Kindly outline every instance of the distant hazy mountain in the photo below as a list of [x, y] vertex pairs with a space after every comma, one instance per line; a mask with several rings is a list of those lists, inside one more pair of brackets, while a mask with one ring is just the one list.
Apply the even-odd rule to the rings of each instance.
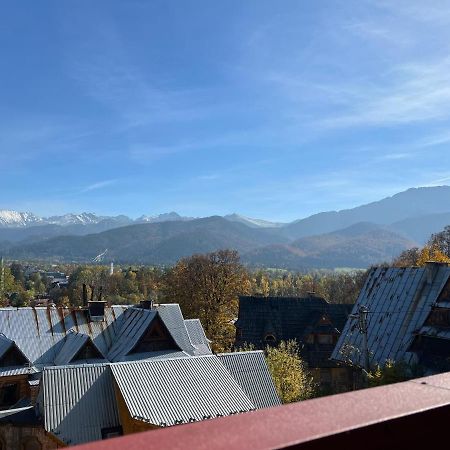
[[41, 218], [31, 213], [23, 213], [12, 211], [0, 211], [0, 251], [11, 258], [56, 259], [67, 261], [89, 261], [107, 248], [109, 256], [117, 262], [159, 264], [171, 264], [181, 257], [224, 248], [232, 248], [241, 252], [244, 261], [254, 266], [299, 269], [311, 267], [362, 267], [389, 260], [405, 249], [423, 244], [430, 236], [450, 224], [450, 186], [410, 189], [388, 198], [351, 209], [335, 212], [324, 212], [287, 224], [282, 224], [233, 214], [222, 217], [217, 216], [199, 219], [181, 216], [174, 212], [153, 216], [142, 216], [134, 221], [126, 216], [98, 216], [92, 213], [68, 214], [46, 218]]
[[370, 222], [385, 225], [411, 218], [433, 214], [437, 214], [450, 212], [450, 186], [441, 186], [439, 187], [413, 188], [382, 200], [347, 210], [323, 212], [289, 224], [283, 228], [283, 234], [292, 239], [339, 230], [359, 222]]
[[119, 262], [130, 262], [156, 264], [170, 264], [176, 262], [179, 258], [197, 253], [208, 252], [224, 248], [232, 248], [244, 253], [254, 248], [273, 243], [285, 243], [286, 239], [263, 229], [253, 229], [239, 223], [234, 223], [217, 216], [208, 218], [185, 221], [174, 221], [134, 225], [118, 228], [100, 233], [83, 236], [60, 236], [34, 242], [18, 243], [5, 249], [5, 255], [13, 258], [42, 259], [53, 259], [69, 261], [90, 261], [98, 254], [107, 249], [109, 257]]
[[250, 227], [255, 228], [277, 228], [287, 224], [283, 224], [285, 223], [272, 222], [260, 219], [256, 219], [247, 217], [234, 213], [229, 215], [225, 215], [224, 218], [230, 221], [242, 223]]
[[181, 216], [177, 213], [175, 212], [171, 212], [169, 213], [165, 213], [153, 216], [142, 215], [142, 216], [135, 220], [135, 223], [154, 223], [170, 221], [183, 221], [192, 220], [195, 218]]
[[291, 243], [287, 246], [273, 245], [255, 249], [242, 256], [243, 260], [251, 265], [267, 267], [274, 267], [299, 270], [307, 268], [333, 268], [342, 267], [365, 268], [371, 265], [389, 261], [403, 251], [416, 245], [414, 242], [378, 225], [367, 223], [359, 223], [344, 229], [325, 234], [301, 238]]

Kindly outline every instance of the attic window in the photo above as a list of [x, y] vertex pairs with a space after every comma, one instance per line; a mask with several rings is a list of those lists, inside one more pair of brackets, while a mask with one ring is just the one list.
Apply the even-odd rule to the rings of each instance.
[[17, 383], [5, 383], [0, 388], [0, 408], [6, 408], [10, 407], [16, 403], [19, 399], [19, 387]]
[[94, 345], [93, 343], [88, 341], [78, 352], [72, 360], [73, 361], [79, 360], [98, 359], [102, 359], [103, 357], [99, 351]]
[[321, 344], [332, 344], [333, 342], [333, 336], [330, 334], [320, 334], [316, 337], [318, 338], [318, 343]]
[[144, 334], [142, 335], [137, 344], [130, 353], [141, 353], [166, 350], [179, 350], [179, 349], [171, 335], [162, 321], [158, 316], [152, 322]]

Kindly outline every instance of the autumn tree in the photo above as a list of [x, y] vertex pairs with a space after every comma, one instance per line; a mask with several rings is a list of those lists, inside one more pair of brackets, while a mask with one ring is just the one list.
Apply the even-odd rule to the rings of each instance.
[[294, 339], [289, 341], [281, 341], [277, 347], [268, 346], [266, 349], [266, 360], [278, 394], [283, 403], [289, 403], [307, 399], [315, 396], [316, 387], [312, 377], [309, 373], [305, 364], [299, 355], [299, 346]]
[[163, 293], [164, 301], [169, 302], [179, 303], [185, 318], [199, 318], [209, 339], [212, 339], [212, 346], [215, 351], [225, 351], [231, 348], [234, 340], [235, 332], [233, 323], [238, 314], [238, 296], [249, 292], [250, 285], [247, 272], [240, 263], [239, 256], [236, 251], [226, 250], [221, 250], [213, 253], [197, 255], [182, 259], [172, 268], [165, 275]]
[[419, 258], [421, 253], [421, 249], [417, 247], [413, 247], [413, 248], [405, 250], [397, 257], [393, 261], [392, 265], [395, 267], [408, 267], [417, 266]]

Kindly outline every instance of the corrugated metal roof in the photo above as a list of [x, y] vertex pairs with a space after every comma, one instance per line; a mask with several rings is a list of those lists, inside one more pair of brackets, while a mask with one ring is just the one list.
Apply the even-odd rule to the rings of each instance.
[[16, 366], [12, 367], [5, 367], [0, 368], [0, 377], [13, 376], [17, 375], [32, 374], [37, 372], [36, 368], [32, 366], [28, 367], [29, 366]]
[[159, 315], [170, 332], [176, 343], [181, 349], [191, 355], [195, 355], [195, 348], [191, 343], [182, 313], [179, 305], [174, 303], [175, 304], [161, 304], [154, 306]]
[[105, 320], [101, 322], [89, 322], [86, 310], [70, 310], [66, 308], [40, 307], [10, 308], [0, 308], [0, 332], [8, 338], [14, 341], [18, 347], [31, 362], [40, 367], [53, 364], [64, 343], [64, 338], [70, 330], [89, 336], [101, 352], [105, 354], [115, 340], [121, 324], [120, 315], [129, 307], [123, 306], [114, 306], [105, 310]]
[[220, 360], [255, 406], [257, 409], [281, 405], [281, 402], [277, 393], [271, 376], [266, 363], [263, 351], [248, 351], [250, 352], [227, 353], [217, 355]]
[[129, 353], [137, 343], [139, 339], [156, 316], [156, 311], [137, 308], [129, 308], [123, 315], [123, 323], [121, 327], [120, 332], [115, 343], [107, 354], [107, 358], [111, 361], [119, 361]]
[[186, 352], [170, 350], [166, 350], [162, 351], [158, 351], [139, 353], [133, 353], [122, 358], [122, 362], [126, 362], [135, 361], [156, 359], [177, 358], [183, 358], [191, 356], [186, 353]]
[[255, 409], [253, 404], [217, 357], [213, 355], [205, 356], [111, 364], [112, 372], [130, 413], [134, 418], [160, 426], [169, 426], [219, 416], [223, 416]]
[[[14, 342], [27, 358], [38, 368], [53, 365], [69, 364], [80, 348], [90, 339], [102, 355], [106, 355], [109, 361], [125, 361], [129, 359], [138, 359], [138, 355], [133, 357], [128, 355], [148, 328], [149, 325], [158, 314], [181, 351], [190, 355], [211, 353], [208, 345], [203, 342], [195, 346], [191, 342], [179, 305], [175, 304], [158, 305], [152, 310], [126, 306], [114, 306], [105, 308], [104, 322], [91, 322], [87, 310], [49, 307], [0, 308], [0, 357]], [[196, 340], [203, 340], [204, 333], [199, 322], [192, 325]], [[155, 352], [150, 352], [139, 357], [151, 359]]]
[[[384, 365], [387, 359], [395, 361], [404, 359], [417, 331], [421, 328], [450, 276], [450, 268], [445, 265], [436, 265], [431, 284], [427, 282], [427, 271], [431, 268], [372, 268], [351, 314], [356, 314], [360, 306], [368, 307], [368, 346], [371, 358], [371, 363]], [[332, 358], [360, 366], [364, 366], [363, 338], [357, 327], [357, 319], [349, 318], [333, 352]]]
[[112, 375], [108, 365], [104, 364], [97, 365], [52, 367], [43, 369], [41, 395], [39, 399], [39, 406], [44, 417], [44, 426], [47, 431], [51, 432], [59, 439], [68, 444], [77, 444], [102, 439], [101, 429], [120, 425], [119, 417], [113, 385]]
[[61, 365], [68, 364], [74, 357], [77, 353], [90, 338], [86, 335], [80, 333], [72, 332], [66, 335], [64, 339], [64, 343], [54, 361], [55, 365]]
[[197, 355], [208, 354], [212, 354], [211, 349], [209, 343], [212, 342], [208, 340], [206, 336], [202, 325], [199, 319], [185, 319], [184, 322], [191, 342], [196, 349], [195, 354]]

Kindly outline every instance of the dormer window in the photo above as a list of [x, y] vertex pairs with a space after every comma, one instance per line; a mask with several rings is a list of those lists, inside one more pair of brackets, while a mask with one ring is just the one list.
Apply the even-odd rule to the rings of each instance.
[[319, 334], [317, 337], [318, 343], [321, 344], [332, 344], [333, 342], [333, 336], [330, 334]]

